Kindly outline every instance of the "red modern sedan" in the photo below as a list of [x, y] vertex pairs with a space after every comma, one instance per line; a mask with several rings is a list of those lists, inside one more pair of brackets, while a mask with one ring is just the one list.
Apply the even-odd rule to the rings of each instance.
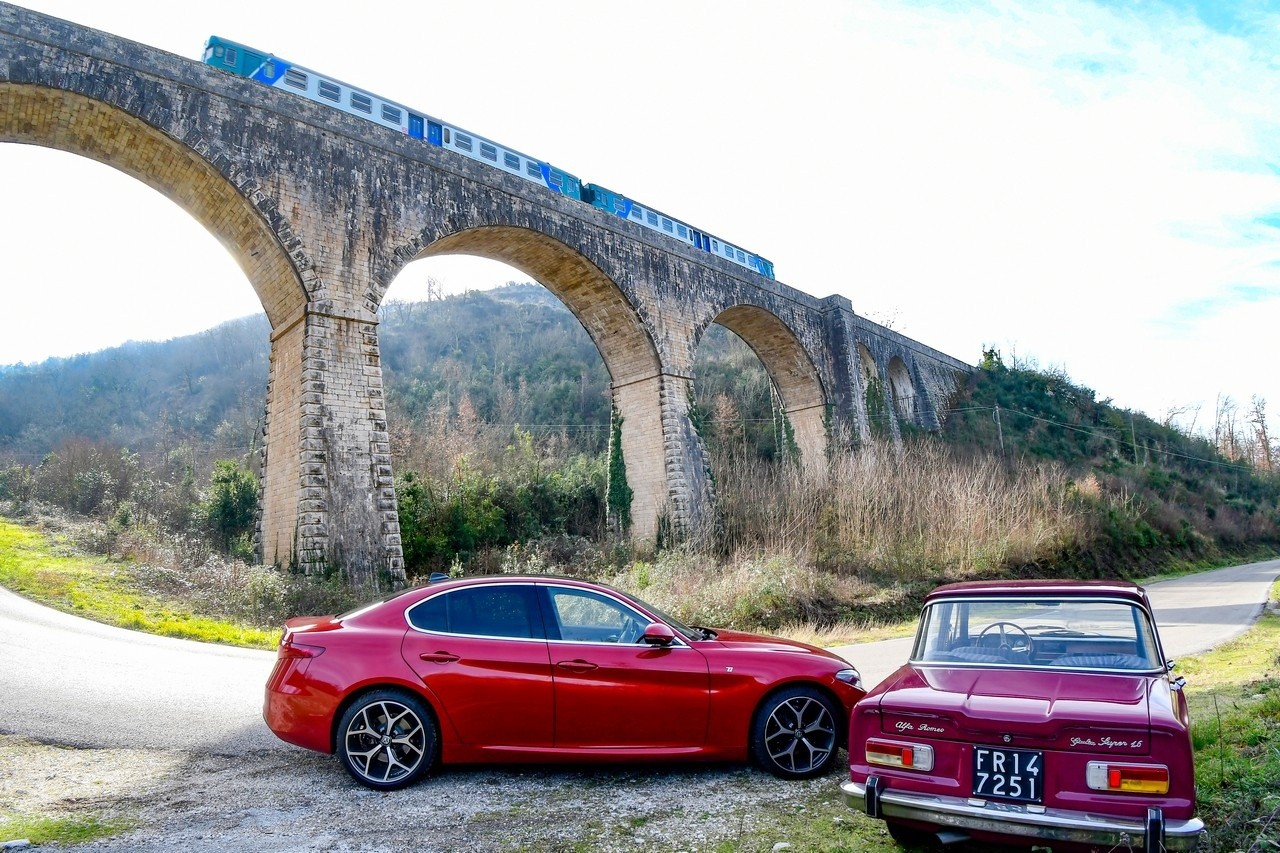
[[366, 786], [387, 791], [414, 783], [438, 763], [679, 760], [744, 760], [750, 757], [781, 778], [808, 778], [827, 771], [843, 742], [851, 708], [865, 694], [857, 671], [839, 657], [812, 646], [771, 637], [685, 626], [640, 600], [604, 585], [547, 577], [492, 576], [434, 582], [339, 616], [303, 617], [288, 620], [266, 690], [263, 717], [281, 739], [319, 752], [337, 753], [351, 776]]

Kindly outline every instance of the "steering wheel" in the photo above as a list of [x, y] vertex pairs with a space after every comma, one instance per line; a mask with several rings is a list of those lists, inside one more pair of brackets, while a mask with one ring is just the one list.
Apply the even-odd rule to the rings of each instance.
[[628, 618], [624, 626], [618, 639], [619, 644], [632, 644], [637, 642], [643, 634], [643, 626], [635, 620]]
[[[1033, 646], [1033, 642], [1029, 634], [1017, 624], [1006, 621], [997, 621], [988, 625], [978, 634], [977, 645], [982, 646], [984, 638], [995, 629], [999, 629], [999, 649], [1014, 654], [1029, 654]], [[1010, 639], [1009, 634], [1019, 635]], [[1006, 634], [1006, 628], [1012, 629]]]

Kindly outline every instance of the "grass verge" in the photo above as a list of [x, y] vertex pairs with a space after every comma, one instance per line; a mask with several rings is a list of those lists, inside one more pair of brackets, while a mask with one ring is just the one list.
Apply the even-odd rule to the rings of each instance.
[[1210, 829], [1211, 850], [1222, 851], [1280, 849], [1280, 605], [1280, 582], [1272, 590], [1272, 604], [1253, 629], [1240, 638], [1208, 653], [1181, 661], [1177, 671], [1188, 679], [1187, 693], [1191, 709], [1193, 742], [1196, 749], [1196, 775], [1200, 814]]
[[144, 593], [139, 590], [127, 564], [111, 562], [103, 558], [60, 553], [59, 543], [35, 531], [0, 519], [0, 585], [34, 600], [60, 610], [108, 624], [165, 636], [255, 648], [272, 649], [278, 639], [279, 633], [231, 621], [200, 616], [178, 601]]
[[124, 818], [103, 818], [91, 815], [82, 815], [70, 817], [11, 815], [0, 813], [0, 839], [12, 840], [27, 839], [32, 845], [57, 844], [75, 844], [87, 842], [121, 833], [133, 828], [137, 822]]

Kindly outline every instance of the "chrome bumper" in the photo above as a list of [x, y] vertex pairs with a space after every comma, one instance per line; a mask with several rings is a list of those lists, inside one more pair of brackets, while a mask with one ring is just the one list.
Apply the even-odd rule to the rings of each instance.
[[[962, 798], [934, 796], [883, 788], [874, 798], [875, 816], [925, 822], [943, 829], [977, 831], [1066, 843], [1092, 844], [1107, 847], [1130, 845], [1145, 850], [1145, 823], [1141, 820], [1126, 820], [1080, 812]], [[1165, 822], [1164, 850], [1175, 851], [1195, 850], [1201, 841], [1205, 825], [1199, 818], [1184, 821]], [[866, 785], [847, 780], [841, 786], [846, 804], [864, 813], [868, 813]]]

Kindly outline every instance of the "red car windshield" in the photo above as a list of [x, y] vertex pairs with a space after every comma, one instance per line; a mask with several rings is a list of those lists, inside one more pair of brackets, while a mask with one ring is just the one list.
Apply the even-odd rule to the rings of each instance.
[[1151, 671], [1163, 668], [1152, 627], [1145, 611], [1130, 601], [1086, 598], [1029, 598], [995, 597], [987, 599], [959, 598], [934, 601], [923, 612], [911, 661], [926, 664], [1032, 665], [1087, 670]]

